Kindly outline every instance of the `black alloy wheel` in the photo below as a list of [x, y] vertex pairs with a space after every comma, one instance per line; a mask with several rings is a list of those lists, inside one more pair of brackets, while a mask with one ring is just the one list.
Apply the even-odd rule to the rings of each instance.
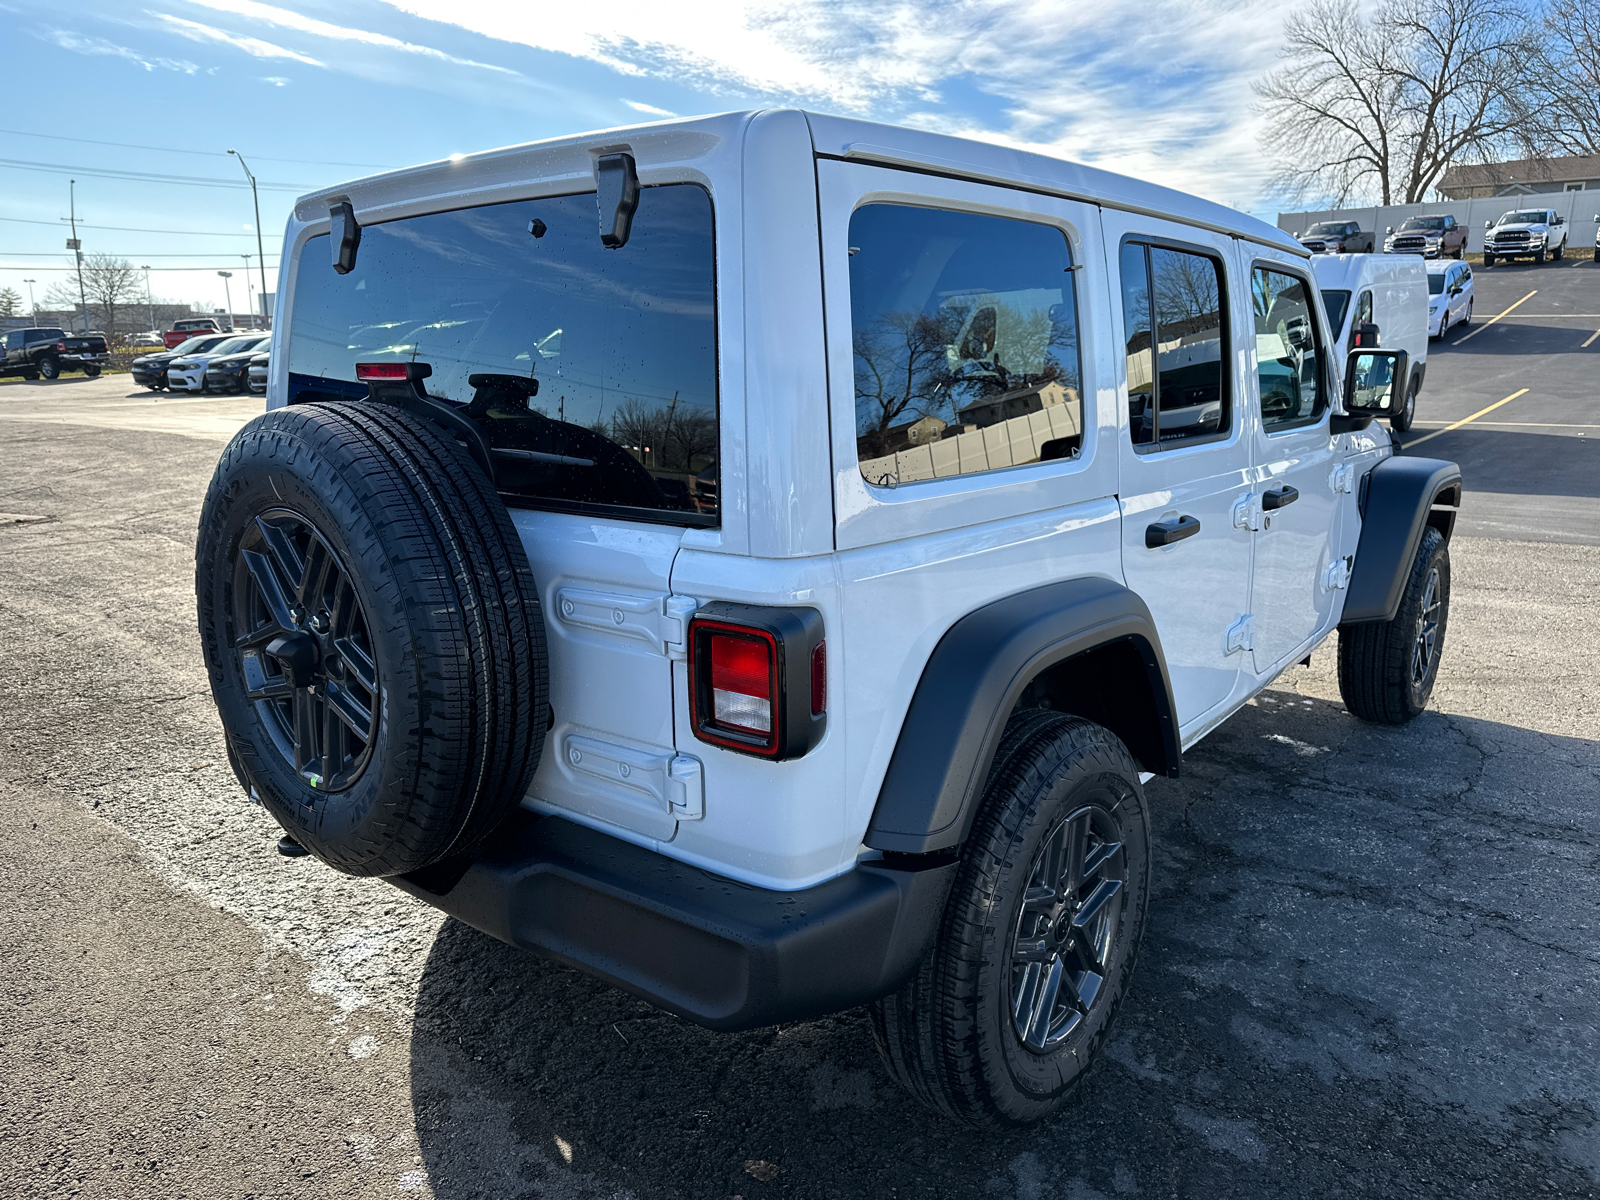
[[377, 732], [380, 700], [378, 672], [366, 613], [342, 563], [325, 538], [305, 516], [288, 509], [274, 509], [257, 517], [241, 542], [233, 582], [235, 644], [247, 693], [281, 759], [314, 790], [337, 793], [351, 786], [365, 771]]
[[1127, 872], [1120, 822], [1107, 808], [1091, 804], [1067, 816], [1048, 837], [1036, 855], [1032, 874], [1014, 930], [1010, 1005], [1014, 1031], [1026, 1049], [1045, 1055], [1064, 1042], [1100, 1002], [1108, 963], [1115, 959], [1115, 939], [1128, 933], [1113, 917], [1118, 909], [1110, 904], [1125, 885]]
[[1397, 725], [1411, 721], [1426, 708], [1437, 679], [1448, 626], [1451, 572], [1447, 542], [1439, 529], [1429, 526], [1423, 532], [1396, 615], [1389, 621], [1370, 621], [1339, 627], [1338, 673], [1341, 696], [1352, 715], [1369, 722]]
[[1410, 681], [1413, 689], [1420, 692], [1431, 690], [1432, 679], [1437, 667], [1443, 608], [1443, 586], [1439, 564], [1432, 564], [1427, 574], [1416, 618], [1416, 633], [1411, 656]]

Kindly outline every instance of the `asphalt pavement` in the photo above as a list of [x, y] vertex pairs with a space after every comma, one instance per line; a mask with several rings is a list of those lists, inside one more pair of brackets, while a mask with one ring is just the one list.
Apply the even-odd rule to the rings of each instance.
[[[861, 1013], [744, 1034], [714, 1035], [568, 970], [504, 947], [389, 887], [274, 854], [275, 826], [242, 798], [228, 771], [193, 632], [192, 550], [198, 505], [222, 442], [260, 400], [171, 401], [129, 391], [126, 378], [0, 384], [0, 882], [12, 904], [0, 931], [0, 1194], [22, 1197], [855, 1197], [1360, 1197], [1600, 1196], [1600, 665], [1595, 463], [1584, 340], [1599, 325], [1600, 273], [1576, 265], [1481, 270], [1474, 326], [1435, 344], [1409, 452], [1462, 458], [1469, 486], [1453, 554], [1455, 594], [1443, 668], [1430, 711], [1402, 730], [1365, 726], [1344, 713], [1326, 648], [1187, 754], [1184, 779], [1150, 783], [1158, 860], [1143, 956], [1117, 1030], [1075, 1103], [1047, 1126], [1004, 1135], [973, 1135], [923, 1113], [882, 1074]], [[1455, 429], [1430, 436], [1523, 388], [1527, 393]], [[1490, 327], [1488, 319], [1531, 290], [1537, 294]]]

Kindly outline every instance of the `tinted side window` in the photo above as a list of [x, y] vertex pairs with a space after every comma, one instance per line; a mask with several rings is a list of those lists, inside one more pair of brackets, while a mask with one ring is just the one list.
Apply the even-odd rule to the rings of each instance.
[[1322, 355], [1314, 314], [1305, 282], [1297, 276], [1258, 267], [1252, 271], [1252, 297], [1262, 418], [1267, 429], [1317, 421], [1328, 403], [1322, 380]]
[[355, 375], [356, 362], [415, 362], [429, 364], [428, 395], [461, 407], [489, 436], [501, 494], [550, 507], [591, 510], [689, 525], [717, 525], [718, 432], [713, 221], [710, 195], [694, 184], [642, 188], [629, 242], [610, 250], [599, 241], [594, 193], [498, 204], [416, 217], [364, 227], [355, 269], [343, 277], [332, 271], [326, 235], [308, 239], [298, 275], [289, 348], [289, 400], [366, 395]]
[[857, 447], [860, 469], [867, 482], [888, 487], [1076, 456], [1083, 440], [1077, 321], [1069, 246], [1064, 232], [1051, 226], [1003, 217], [900, 205], [876, 204], [860, 207], [851, 218], [849, 240]]
[[1222, 298], [1225, 294], [1221, 264], [1207, 255], [1129, 241], [1122, 247], [1121, 265], [1131, 437], [1135, 445], [1168, 445], [1224, 433], [1232, 426], [1224, 360], [1225, 331]]
[[1357, 309], [1354, 324], [1359, 325], [1372, 323], [1373, 317], [1373, 298], [1370, 290], [1365, 290], [1360, 293], [1357, 304]]

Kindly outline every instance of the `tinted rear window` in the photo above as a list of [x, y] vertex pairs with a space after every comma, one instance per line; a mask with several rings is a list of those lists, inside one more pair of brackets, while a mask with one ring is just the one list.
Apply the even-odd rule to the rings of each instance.
[[366, 395], [354, 372], [357, 362], [415, 361], [432, 367], [424, 386], [430, 396], [461, 408], [485, 430], [493, 449], [499, 490], [511, 500], [693, 525], [716, 525], [718, 444], [713, 219], [709, 193], [694, 184], [644, 187], [627, 245], [607, 250], [600, 241], [595, 197], [592, 193], [483, 206], [364, 227], [355, 270], [341, 277], [332, 270], [327, 235], [308, 238], [297, 278], [289, 350], [289, 401]]
[[1348, 290], [1325, 289], [1321, 292], [1330, 327], [1336, 339], [1343, 326], [1352, 293]]

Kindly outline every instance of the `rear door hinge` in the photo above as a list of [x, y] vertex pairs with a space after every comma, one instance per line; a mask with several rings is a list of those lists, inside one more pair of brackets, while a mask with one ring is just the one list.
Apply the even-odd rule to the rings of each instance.
[[1266, 521], [1260, 494], [1252, 493], [1238, 499], [1233, 506], [1232, 513], [1234, 527], [1254, 531], [1262, 530]]
[[1254, 615], [1246, 614], [1239, 617], [1227, 630], [1225, 648], [1225, 653], [1230, 654], [1241, 651], [1252, 651], [1254, 646]]
[[1356, 474], [1356, 468], [1354, 464], [1336, 464], [1332, 469], [1330, 479], [1331, 488], [1336, 493], [1353, 493]]
[[1322, 579], [1322, 586], [1324, 591], [1331, 591], [1342, 590], [1348, 586], [1352, 568], [1352, 558], [1347, 556], [1334, 561], [1325, 568]]
[[558, 589], [556, 595], [556, 616], [566, 625], [604, 632], [650, 645], [658, 652], [674, 660], [686, 658], [687, 625], [700, 603], [692, 597], [626, 595], [572, 587]]

